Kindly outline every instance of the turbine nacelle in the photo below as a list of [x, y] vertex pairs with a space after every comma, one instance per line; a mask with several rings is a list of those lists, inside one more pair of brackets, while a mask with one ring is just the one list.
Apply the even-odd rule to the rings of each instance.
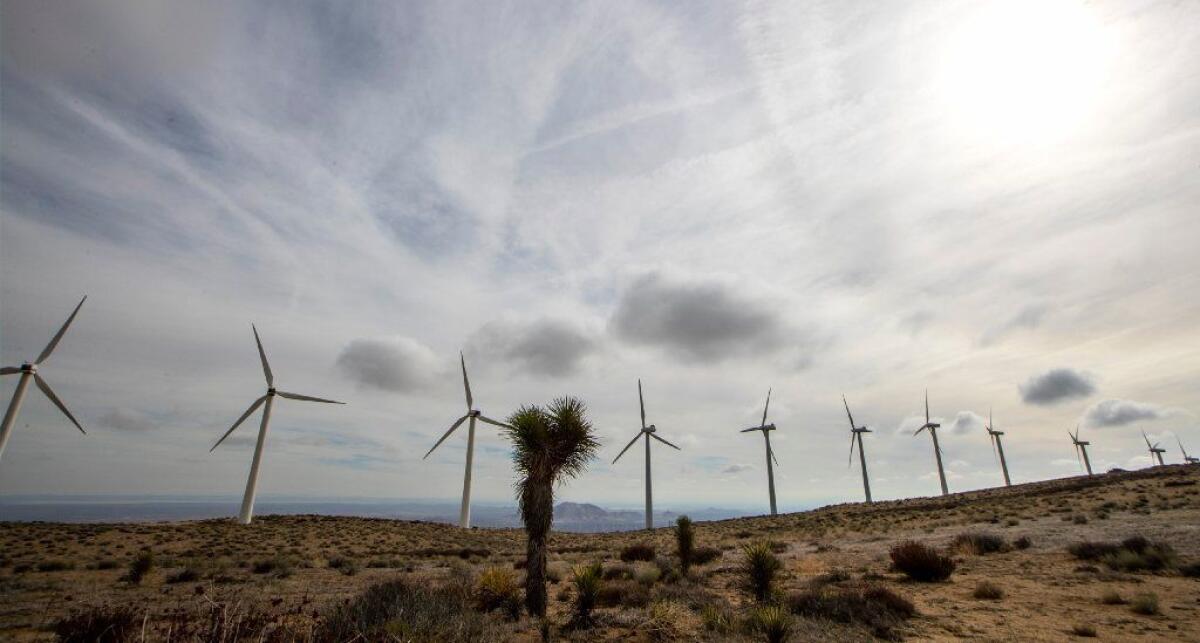
[[33, 374], [37, 373], [37, 365], [29, 362], [23, 362], [19, 368], [21, 373], [26, 373]]
[[656, 426], [652, 424], [642, 429], [643, 432], [650, 433], [654, 433], [656, 430]]

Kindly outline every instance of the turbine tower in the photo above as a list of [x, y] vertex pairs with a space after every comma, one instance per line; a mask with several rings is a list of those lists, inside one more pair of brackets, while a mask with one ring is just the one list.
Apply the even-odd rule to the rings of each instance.
[[1156, 457], [1160, 466], [1165, 464], [1163, 460], [1163, 453], [1165, 453], [1165, 449], [1159, 447], [1159, 443], [1151, 444], [1143, 429], [1142, 433], [1151, 456], [1151, 466], [1153, 466]]
[[935, 430], [942, 425], [930, 421], [928, 398], [928, 394], [926, 390], [925, 403], [925, 413], [926, 423], [915, 432], [914, 436], [919, 434], [923, 431], [928, 430], [932, 438], [941, 486], [942, 495], [948, 495], [948, 489], [942, 461], [942, 455]]
[[866, 501], [868, 503], [872, 502], [870, 487], [862, 441], [862, 433], [872, 432], [865, 426], [861, 427], [856, 426], [846, 400], [845, 396], [843, 396], [844, 405], [846, 409], [851, 428], [851, 436], [850, 451], [848, 461], [848, 467], [851, 463], [856, 441], [860, 457], [860, 464]]
[[225, 434], [210, 448], [210, 454], [253, 413], [265, 403], [251, 467], [238, 521], [243, 524], [250, 524], [253, 516], [253, 510], [263, 453], [275, 396], [296, 400], [336, 404], [345, 404], [341, 402], [281, 391], [275, 389], [273, 375], [255, 326], [251, 324], [267, 385], [266, 393], [254, 401]]
[[1186, 464], [1196, 464], [1200, 463], [1200, 458], [1189, 456], [1183, 446], [1181, 441], [1177, 435], [1177, 442], [1181, 450], [1182, 455]]
[[504, 428], [508, 425], [482, 415], [480, 410], [474, 407], [473, 398], [465, 365], [465, 359], [460, 351], [460, 365], [462, 370], [467, 412], [464, 416], [458, 418], [425, 455], [423, 459], [428, 458], [430, 454], [448, 438], [464, 421], [468, 421], [468, 433], [463, 491], [460, 512], [460, 528], [470, 528], [470, 504], [474, 445], [476, 420]]
[[1075, 433], [1068, 432], [1076, 449], [1077, 457], [1085, 467], [1088, 476], [1094, 475], [1090, 464], [1090, 460], [1087, 453], [1086, 447], [1090, 445], [1090, 441], [1081, 441], [1079, 438], [1080, 428], [1078, 425]]
[[774, 482], [772, 460], [777, 464], [770, 442], [769, 436], [769, 432], [776, 430], [775, 425], [766, 423], [771, 391], [769, 388], [761, 424], [757, 427], [753, 427], [742, 430], [742, 434], [755, 431], [761, 431], [765, 440], [766, 452], [766, 461], [768, 477], [770, 508], [771, 516], [777, 515], [776, 495]]
[[642, 428], [613, 461], [614, 465], [623, 455], [640, 437], [645, 439], [645, 521], [647, 530], [653, 529], [651, 468], [651, 461], [650, 438], [655, 439], [677, 450], [681, 449], [655, 434], [657, 428], [652, 424], [647, 427], [641, 380], [639, 378], [638, 383]]
[[1011, 485], [1011, 483], [1005, 457], [1003, 450], [1001, 438], [1005, 432], [995, 430], [992, 418], [992, 412], [989, 408], [989, 416], [987, 425], [985, 427], [994, 446], [994, 451], [998, 456], [999, 462], [1001, 466], [1006, 487]]
[[53, 391], [47, 382], [38, 372], [38, 368], [52, 353], [78, 313], [87, 296], [84, 296], [62, 327], [33, 362], [25, 362], [19, 367], [0, 367], [0, 375], [21, 374], [0, 428], [0, 455], [1, 457], [17, 417], [31, 377], [43, 393], [82, 433], [87, 434], [80, 424]]

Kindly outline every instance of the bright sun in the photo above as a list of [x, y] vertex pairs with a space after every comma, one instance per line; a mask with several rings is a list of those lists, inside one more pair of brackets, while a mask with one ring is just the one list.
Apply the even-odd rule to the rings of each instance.
[[981, 7], [951, 34], [942, 57], [941, 97], [957, 124], [976, 133], [1014, 143], [1049, 142], [1081, 130], [1104, 97], [1104, 84], [1114, 47], [1111, 35], [1087, 5], [1075, 0], [1002, 0]]

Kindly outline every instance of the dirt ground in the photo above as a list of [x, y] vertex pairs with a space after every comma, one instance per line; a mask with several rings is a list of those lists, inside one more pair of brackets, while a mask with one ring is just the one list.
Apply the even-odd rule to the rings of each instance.
[[[743, 615], [754, 603], [742, 587], [741, 545], [756, 540], [772, 541], [784, 566], [775, 589], [781, 596], [808, 587], [836, 570], [851, 582], [870, 581], [911, 600], [917, 614], [894, 629], [890, 636], [912, 640], [1067, 640], [1090, 628], [1103, 640], [1200, 640], [1200, 579], [1184, 576], [1178, 568], [1200, 560], [1200, 466], [1177, 465], [904, 501], [836, 505], [802, 513], [697, 523], [697, 544], [722, 550], [713, 562], [694, 568], [690, 580], [638, 579], [650, 588], [651, 603], [600, 608], [595, 629], [561, 635], [578, 640], [761, 640], [745, 629], [712, 630], [708, 602]], [[524, 531], [459, 528], [420, 522], [310, 516], [265, 517], [246, 527], [227, 520], [153, 524], [90, 524], [0, 523], [0, 638], [11, 640], [55, 640], [54, 624], [66, 616], [102, 605], [144, 605], [149, 625], [213, 604], [260, 609], [278, 621], [313, 620], [376, 583], [401, 576], [436, 583], [452, 577], [474, 578], [486, 567], [518, 568], [524, 559]], [[675, 549], [672, 529], [607, 534], [553, 534], [551, 544], [550, 622], [558, 627], [567, 621], [573, 596], [569, 570], [574, 565], [597, 561], [615, 567], [624, 546], [649, 543], [668, 559]], [[1124, 572], [1073, 557], [1066, 547], [1080, 541], [1119, 541], [1135, 534], [1172, 546], [1177, 555], [1177, 568], [1153, 572]], [[959, 565], [948, 582], [914, 583], [890, 568], [889, 548], [911, 538], [948, 552]], [[791, 640], [869, 640], [877, 632], [851, 624], [796, 618]], [[1030, 546], [982, 555], [955, 549], [950, 541], [965, 532], [994, 534], [1011, 544], [1026, 536]], [[1112, 591], [1127, 600], [1151, 592], [1158, 598], [1159, 614], [1139, 615], [1127, 604], [1101, 598]], [[505, 639], [539, 641], [536, 625], [525, 618], [497, 626]], [[153, 553], [154, 565], [139, 584], [123, 580], [136, 556], [145, 550]], [[974, 598], [980, 581], [995, 583], [1004, 594], [998, 599]], [[149, 627], [147, 639], [166, 638], [162, 630]]]

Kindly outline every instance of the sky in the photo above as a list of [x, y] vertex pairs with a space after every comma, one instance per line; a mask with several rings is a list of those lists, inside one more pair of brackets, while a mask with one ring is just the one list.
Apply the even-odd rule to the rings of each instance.
[[[1147, 467], [1143, 430], [1179, 463], [1178, 436], [1200, 456], [1200, 179], [1200, 3], [1044, 0], [877, 3], [663, 2], [155, 2], [150, 1], [3, 2], [0, 110], [0, 361], [10, 366], [35, 357], [84, 294], [89, 299], [42, 373], [85, 427], [84, 437], [32, 388], [0, 465], [0, 494], [242, 494], [258, 422], [253, 417], [213, 453], [207, 450], [265, 388], [250, 326], [256, 323], [280, 389], [346, 401], [345, 407], [280, 399], [275, 405], [259, 490], [262, 495], [456, 499], [461, 492], [466, 431], [421, 458], [464, 409], [458, 351], [464, 352], [478, 408], [493, 418], [566, 394], [583, 398], [603, 444], [598, 459], [559, 498], [637, 508], [643, 495], [642, 452], [610, 462], [639, 429], [637, 379], [644, 383], [648, 420], [682, 451], [653, 444], [655, 506], [767, 506], [763, 440], [738, 430], [758, 424], [769, 387], [781, 509], [863, 498], [841, 396], [871, 432], [864, 441], [875, 499], [937, 494], [933, 445], [919, 427], [927, 389], [953, 492], [1002, 484], [983, 423], [991, 412], [1015, 483], [1080, 474], [1067, 432], [1080, 424], [1096, 469]], [[478, 427], [473, 498], [496, 503], [512, 499], [511, 454], [494, 427]], [[0, 383], [4, 404], [17, 383], [10, 375]]]

